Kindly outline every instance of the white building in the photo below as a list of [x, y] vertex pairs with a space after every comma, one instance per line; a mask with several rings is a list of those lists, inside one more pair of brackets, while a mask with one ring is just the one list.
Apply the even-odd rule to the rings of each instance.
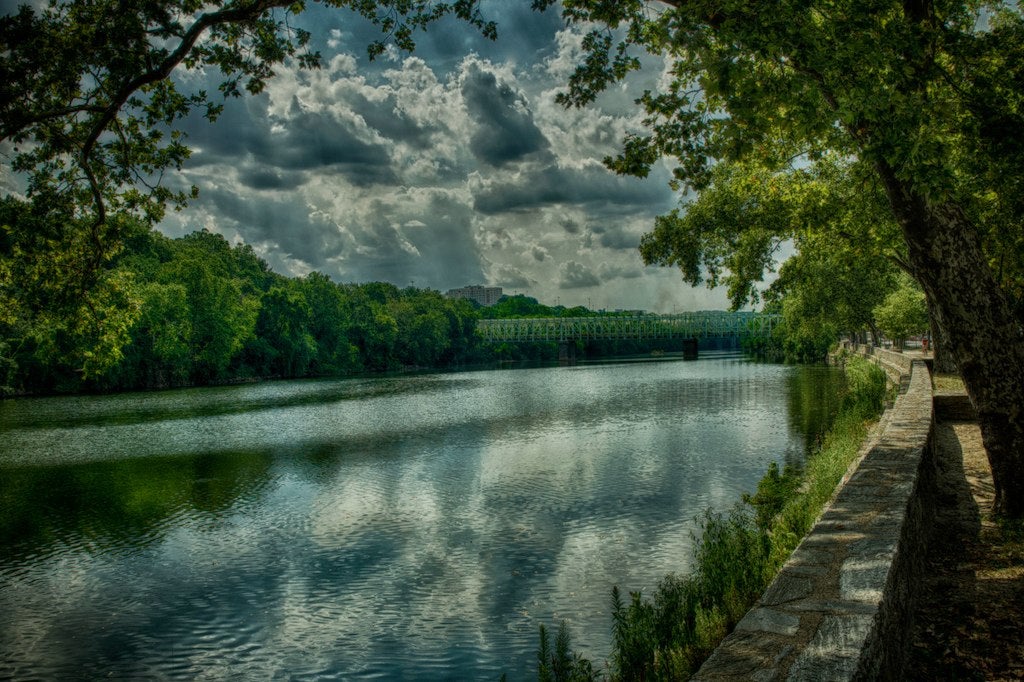
[[480, 285], [473, 285], [455, 289], [451, 289], [446, 292], [447, 297], [453, 299], [471, 299], [483, 306], [488, 306], [496, 304], [502, 296], [502, 287], [488, 287]]

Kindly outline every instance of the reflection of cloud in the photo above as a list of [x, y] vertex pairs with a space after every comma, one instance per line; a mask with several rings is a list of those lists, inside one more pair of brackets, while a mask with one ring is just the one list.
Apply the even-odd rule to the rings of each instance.
[[[30, 568], [32, 579], [0, 583], [0, 608], [19, 655], [82, 672], [81, 660], [112, 649], [118, 658], [102, 669], [123, 678], [159, 677], [168, 665], [209, 666], [184, 675], [399, 677], [405, 665], [436, 671], [459, 655], [501, 666], [518, 650], [528, 665], [534, 657], [537, 623], [569, 619], [577, 646], [598, 658], [608, 653], [608, 594], [612, 585], [649, 591], [667, 571], [686, 571], [693, 517], [708, 505], [726, 508], [757, 482], [767, 463], [794, 443], [785, 418], [787, 367], [711, 361], [622, 365], [332, 382], [292, 382], [214, 389], [188, 401], [195, 414], [214, 407], [215, 417], [184, 418], [179, 394], [134, 395], [148, 414], [165, 414], [165, 419], [54, 430], [36, 411], [19, 422], [19, 443], [0, 442], [0, 450], [43, 451], [46, 470], [71, 462], [69, 477], [87, 469], [61, 448], [85, 447], [105, 454], [119, 443], [117, 470], [135, 469], [149, 484], [126, 486], [114, 476], [102, 477], [131, 500], [143, 489], [165, 490], [168, 480], [180, 480], [194, 498], [158, 523], [158, 540], [141, 549], [132, 543], [98, 552], [88, 532], [77, 550], [66, 532], [52, 532]], [[129, 407], [125, 397], [111, 396], [96, 403], [97, 412], [113, 415]], [[75, 399], [49, 400], [32, 408], [63, 413]], [[226, 495], [226, 504], [210, 506], [208, 475]], [[155, 456], [173, 446], [193, 455], [157, 460]], [[153, 642], [174, 653], [171, 662], [147, 647]], [[214, 452], [228, 444], [240, 448], [219, 458]], [[120, 568], [132, 573], [133, 580], [114, 579]], [[257, 649], [274, 653], [272, 661], [252, 654]], [[60, 625], [85, 621], [91, 628]]]

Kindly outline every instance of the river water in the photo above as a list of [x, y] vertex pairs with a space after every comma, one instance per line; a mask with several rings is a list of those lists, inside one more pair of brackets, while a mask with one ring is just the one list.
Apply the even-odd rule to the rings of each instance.
[[0, 678], [85, 679], [466, 679], [534, 679], [538, 625], [567, 621], [577, 649], [602, 662], [610, 650], [610, 588], [650, 591], [666, 573], [688, 571], [695, 519], [706, 507], [725, 509], [754, 487], [770, 461], [799, 461], [833, 407], [839, 379], [832, 369], [756, 364], [733, 354], [714, 354], [698, 361], [625, 362], [571, 367], [288, 382], [118, 395], [0, 401]]

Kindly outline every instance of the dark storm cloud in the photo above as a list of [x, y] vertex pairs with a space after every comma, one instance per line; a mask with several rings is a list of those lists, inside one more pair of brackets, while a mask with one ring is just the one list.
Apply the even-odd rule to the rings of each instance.
[[214, 126], [199, 117], [192, 117], [186, 124], [189, 145], [200, 150], [189, 161], [190, 168], [222, 162], [236, 165], [241, 157], [263, 166], [262, 178], [250, 178], [258, 189], [261, 181], [265, 184], [276, 169], [284, 171], [308, 171], [338, 173], [357, 186], [398, 183], [392, 167], [388, 147], [384, 144], [363, 138], [365, 134], [355, 130], [350, 122], [340, 121], [329, 112], [303, 111], [297, 101], [293, 103], [290, 118], [282, 123], [284, 131], [272, 131], [267, 112], [267, 99], [261, 96], [248, 101], [248, 106], [227, 106]]
[[396, 98], [391, 95], [379, 101], [371, 101], [361, 94], [353, 94], [347, 103], [351, 110], [362, 117], [367, 125], [379, 132], [382, 137], [391, 140], [400, 141], [420, 150], [430, 149], [432, 129], [421, 126], [410, 120], [399, 111], [396, 105]]
[[560, 223], [566, 233], [573, 235], [577, 235], [581, 233], [584, 227], [579, 222], [569, 218], [565, 218]]
[[640, 235], [632, 231], [617, 224], [610, 225], [596, 225], [592, 228], [592, 232], [597, 235], [598, 243], [605, 248], [620, 250], [634, 250], [638, 248], [640, 241]]
[[506, 84], [499, 82], [494, 74], [483, 70], [475, 65], [469, 69], [462, 86], [462, 94], [470, 116], [478, 126], [470, 141], [470, 149], [477, 159], [494, 167], [500, 167], [549, 148], [550, 144], [535, 123], [524, 99]]
[[235, 228], [248, 244], [274, 244], [283, 255], [300, 260], [315, 268], [323, 268], [328, 260], [342, 249], [342, 238], [336, 226], [321, 218], [311, 217], [305, 204], [299, 199], [272, 200], [264, 198], [258, 201], [252, 201], [234, 192], [214, 189], [203, 191], [199, 203], [211, 206], [221, 218], [221, 223], [233, 223]]
[[499, 265], [495, 270], [493, 279], [495, 285], [500, 286], [506, 289], [526, 289], [538, 283], [526, 275], [518, 269], [512, 266], [504, 265]]
[[224, 162], [235, 163], [237, 159], [245, 157], [253, 147], [261, 147], [268, 132], [266, 117], [267, 98], [266, 94], [248, 99], [232, 99], [225, 101], [223, 111], [214, 123], [210, 122], [198, 114], [191, 115], [182, 122], [182, 129], [187, 135], [185, 142], [194, 152], [187, 162], [187, 168], [193, 168]]
[[284, 124], [286, 129], [284, 135], [271, 135], [257, 158], [268, 165], [294, 170], [329, 170], [342, 173], [350, 183], [360, 186], [397, 183], [397, 178], [392, 170], [388, 147], [382, 144], [364, 140], [347, 124], [340, 122], [330, 113], [301, 111], [297, 103], [293, 107], [292, 116]]
[[602, 263], [598, 268], [598, 274], [601, 279], [606, 282], [617, 279], [634, 279], [642, 276], [643, 271], [639, 265], [635, 266], [628, 266], [614, 265], [607, 263]]
[[[604, 168], [590, 167], [583, 169], [560, 169], [554, 166], [549, 166], [538, 172], [522, 174], [512, 182], [490, 185], [474, 197], [474, 206], [478, 211], [490, 215], [557, 204], [600, 206], [606, 211], [628, 213], [640, 210], [647, 212], [663, 212], [673, 205], [672, 193], [655, 179], [644, 180], [616, 176]], [[574, 233], [571, 226], [563, 225], [568, 232]]]
[[472, 211], [468, 206], [443, 196], [439, 196], [432, 199], [418, 218], [425, 225], [404, 229], [404, 235], [420, 252], [421, 260], [414, 269], [419, 282], [440, 288], [444, 290], [469, 284], [484, 281], [483, 266], [473, 238]]
[[297, 172], [282, 173], [265, 167], [258, 166], [246, 168], [239, 172], [239, 181], [246, 186], [258, 190], [290, 190], [302, 185], [306, 180], [305, 174]]
[[[533, 55], [540, 51], [551, 49], [554, 33], [565, 26], [556, 8], [543, 12], [532, 11], [529, 3], [504, 0], [483, 0], [481, 11], [484, 19], [498, 23], [498, 40], [492, 41], [464, 22], [449, 16], [431, 25], [426, 32], [415, 32], [416, 48], [414, 54], [428, 61], [437, 73], [453, 71], [466, 55], [475, 53], [493, 61], [522, 61], [524, 55]], [[389, 67], [387, 59], [368, 60], [366, 46], [381, 37], [380, 28], [350, 10], [325, 7], [312, 3], [298, 18], [299, 26], [310, 31], [312, 36], [312, 48], [326, 54], [339, 50], [357, 56], [360, 73], [377, 73]], [[327, 43], [331, 30], [338, 30], [341, 35], [338, 47], [332, 49]]]

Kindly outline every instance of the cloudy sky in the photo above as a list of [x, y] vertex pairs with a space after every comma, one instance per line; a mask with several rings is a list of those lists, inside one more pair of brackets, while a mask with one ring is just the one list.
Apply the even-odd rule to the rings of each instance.
[[[657, 88], [663, 66], [654, 60], [624, 88], [613, 91], [585, 110], [566, 110], [553, 102], [580, 55], [581, 33], [565, 28], [557, 12], [534, 13], [525, 0], [484, 2], [484, 15], [499, 22], [499, 40], [491, 43], [457, 21], [444, 21], [418, 37], [415, 54], [391, 53], [370, 63], [364, 49], [377, 30], [348, 12], [314, 6], [301, 17], [324, 61], [323, 70], [310, 72], [284, 65], [261, 96], [232, 100], [213, 126], [198, 116], [184, 124], [194, 153], [178, 181], [199, 186], [201, 194], [186, 211], [171, 215], [160, 228], [173, 237], [204, 228], [252, 245], [278, 272], [298, 276], [317, 269], [342, 282], [382, 281], [442, 290], [472, 284], [493, 285], [555, 304], [668, 312], [727, 307], [723, 292], [688, 288], [674, 269], [643, 266], [637, 250], [640, 236], [651, 228], [655, 216], [675, 207], [678, 197], [667, 187], [668, 171], [661, 166], [646, 180], [616, 177], [601, 165], [602, 156], [616, 151], [624, 131], [637, 128], [638, 111], [631, 101], [646, 88]], [[183, 87], [216, 90], [216, 74], [176, 72]]]

